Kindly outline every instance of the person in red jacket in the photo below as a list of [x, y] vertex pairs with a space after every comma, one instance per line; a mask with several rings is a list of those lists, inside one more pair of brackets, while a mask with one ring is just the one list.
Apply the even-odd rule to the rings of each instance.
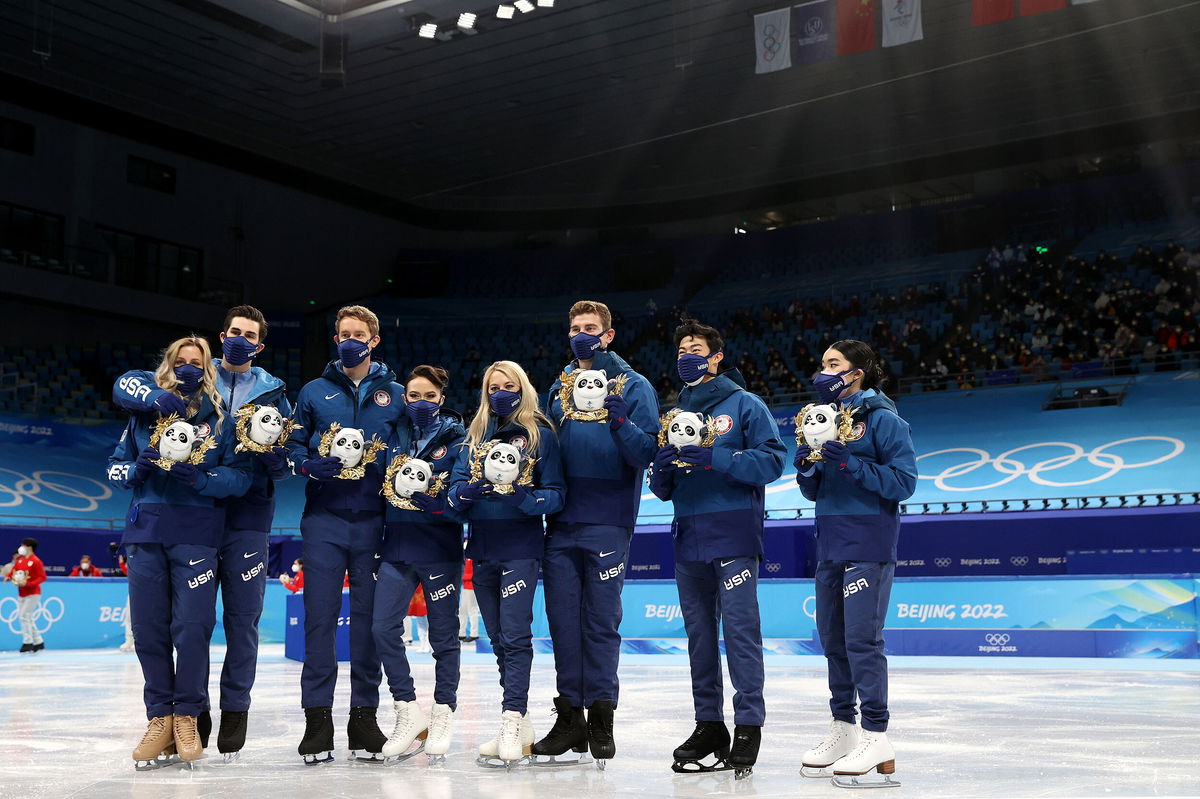
[[[297, 593], [304, 589], [303, 558], [297, 558], [292, 567], [295, 576], [293, 577], [281, 573], [279, 581], [293, 593]], [[348, 571], [344, 577], [343, 588], [350, 588]]]
[[[465, 560], [459, 613], [460, 621], [459, 641], [472, 642], [479, 638], [479, 613], [473, 586], [473, 564], [471, 559]], [[469, 627], [473, 634], [468, 633]]]
[[18, 587], [18, 603], [23, 642], [20, 653], [41, 651], [44, 647], [44, 641], [35, 624], [35, 615], [41, 604], [41, 585], [46, 579], [44, 564], [35, 554], [38, 544], [37, 539], [25, 538], [18, 549], [18, 555], [14, 562], [14, 567], [6, 579], [10, 579]]
[[93, 565], [90, 555], [82, 555], [78, 566], [74, 567], [68, 576], [71, 577], [102, 577], [104, 576], [98, 568]]

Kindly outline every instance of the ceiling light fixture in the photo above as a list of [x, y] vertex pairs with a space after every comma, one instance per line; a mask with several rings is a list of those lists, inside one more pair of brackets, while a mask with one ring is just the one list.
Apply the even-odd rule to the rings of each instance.
[[426, 23], [421, 25], [418, 31], [418, 36], [422, 38], [431, 39], [436, 37], [438, 30], [436, 23]]
[[476, 13], [464, 12], [458, 16], [457, 26], [461, 29], [466, 30], [470, 30], [474, 29], [477, 17]]
[[523, 13], [528, 13], [534, 10], [535, 6], [531, 0], [515, 0], [514, 6]]
[[496, 13], [496, 17], [500, 19], [513, 19], [515, 12], [515, 6], [509, 4], [503, 3], [498, 6]]

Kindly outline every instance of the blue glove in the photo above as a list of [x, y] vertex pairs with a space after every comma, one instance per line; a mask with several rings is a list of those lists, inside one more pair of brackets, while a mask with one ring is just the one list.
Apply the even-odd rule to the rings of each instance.
[[160, 455], [156, 449], [152, 447], [146, 447], [139, 454], [135, 461], [133, 471], [128, 481], [131, 485], [140, 485], [144, 483], [154, 471], [160, 468], [151, 461], [159, 459]]
[[458, 496], [461, 501], [466, 502], [473, 502], [485, 498], [490, 491], [491, 485], [484, 481], [479, 481], [475, 482], [469, 482], [462, 486], [458, 491]]
[[793, 466], [800, 472], [808, 471], [814, 464], [806, 460], [813, 450], [807, 445], [799, 445], [793, 460]]
[[311, 478], [321, 483], [335, 479], [342, 469], [341, 461], [337, 457], [329, 456], [328, 457], [308, 459], [301, 463], [301, 472]]
[[289, 463], [287, 457], [287, 449], [281, 446], [275, 446], [268, 452], [259, 453], [260, 458], [267, 469], [270, 477], [274, 480], [282, 480], [289, 468]]
[[610, 432], [616, 431], [628, 421], [629, 413], [629, 407], [627, 402], [621, 395], [615, 394], [610, 394], [605, 397], [604, 406], [609, 415]]
[[851, 453], [846, 445], [835, 440], [825, 442], [821, 450], [822, 456], [841, 471], [854, 471], [859, 459]]
[[697, 467], [707, 470], [712, 469], [713, 450], [710, 448], [689, 445], [682, 447], [679, 451], [679, 460]]
[[165, 417], [175, 414], [182, 419], [187, 418], [187, 405], [180, 397], [170, 392], [164, 390], [160, 390], [152, 403], [152, 408]]
[[184, 462], [176, 462], [168, 473], [170, 477], [177, 480], [198, 490], [202, 490], [208, 482], [208, 477], [206, 472], [202, 469], [190, 463]]
[[659, 449], [653, 461], [653, 470], [655, 474], [664, 474], [677, 468], [673, 462], [679, 457], [679, 451], [674, 445], [668, 445]]
[[496, 493], [493, 489], [488, 491], [487, 498], [494, 501], [502, 502], [514, 507], [518, 507], [529, 494], [522, 486], [514, 484], [512, 493]]
[[409, 499], [423, 512], [438, 515], [444, 514], [447, 506], [446, 497], [444, 493], [437, 496], [432, 496], [422, 493], [414, 493]]

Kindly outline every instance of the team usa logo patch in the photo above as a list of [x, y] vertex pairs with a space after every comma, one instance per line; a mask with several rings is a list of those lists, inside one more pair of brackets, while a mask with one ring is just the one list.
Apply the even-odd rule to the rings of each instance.
[[373, 399], [377, 406], [385, 407], [391, 404], [392, 400], [391, 396], [386, 390], [379, 390], [374, 393]]
[[211, 429], [208, 423], [203, 422], [196, 427], [196, 438], [203, 439], [209, 436]]
[[858, 441], [865, 435], [866, 427], [865, 422], [859, 422], [854, 425], [848, 438], [851, 441]]
[[717, 435], [723, 435], [731, 430], [733, 426], [733, 419], [728, 415], [722, 414], [724, 415], [717, 416], [713, 421], [714, 428]]
[[508, 443], [520, 450], [525, 450], [528, 443], [527, 439], [524, 436], [518, 435], [513, 437], [506, 443]]
[[445, 457], [447, 453], [447, 446], [440, 446], [430, 454], [430, 460], [439, 460]]

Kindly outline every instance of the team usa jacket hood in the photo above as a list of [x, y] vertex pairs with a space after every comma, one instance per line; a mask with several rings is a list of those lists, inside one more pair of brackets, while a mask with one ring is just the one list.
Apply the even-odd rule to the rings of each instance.
[[711, 468], [676, 469], [652, 482], [652, 488], [659, 499], [673, 501], [675, 513], [673, 528], [677, 560], [708, 563], [717, 558], [762, 555], [765, 486], [779, 478], [783, 471], [786, 449], [779, 436], [777, 425], [764, 402], [738, 385], [739, 374], [733, 369], [697, 386], [685, 388], [680, 394], [679, 406], [685, 410], [714, 418], [716, 429]]
[[[381, 556], [384, 561], [423, 564], [461, 561], [463, 557], [463, 521], [448, 504], [440, 515], [398, 508], [388, 503], [386, 507], [384, 540]], [[434, 476], [452, 472], [466, 431], [461, 416], [454, 411], [441, 409], [438, 419], [439, 428], [418, 452], [414, 454], [415, 432], [411, 423], [401, 418], [389, 443], [388, 462], [400, 455], [413, 456], [429, 463]], [[450, 475], [440, 496], [444, 499], [450, 487]]]
[[817, 462], [809, 475], [797, 474], [797, 480], [804, 497], [816, 502], [817, 560], [892, 562], [897, 560], [897, 544], [900, 526], [899, 505], [914, 494], [917, 477], [915, 454], [908, 423], [898, 416], [893, 400], [874, 389], [867, 389], [842, 402], [855, 410], [852, 438], [847, 445], [854, 458], [851, 468], [840, 470], [837, 464]]
[[[597, 351], [591, 369], [604, 371], [610, 381], [623, 374], [628, 378], [622, 395], [629, 406], [629, 419], [615, 431], [609, 422], [580, 422], [564, 418], [559, 398], [561, 383], [556, 381], [546, 397], [546, 412], [558, 426], [563, 468], [567, 489], [565, 507], [554, 519], [561, 522], [619, 526], [632, 528], [636, 522], [643, 485], [643, 476], [657, 449], [656, 437], [659, 421], [657, 397], [649, 382], [616, 354]], [[578, 361], [574, 361], [564, 369], [570, 375], [579, 370]]]
[[[305, 460], [318, 457], [320, 439], [334, 421], [343, 427], [363, 429], [366, 442], [374, 435], [385, 442], [389, 439], [403, 410], [403, 387], [395, 382], [395, 373], [384, 363], [375, 360], [369, 373], [356, 388], [335, 359], [327, 365], [322, 376], [307, 383], [299, 394], [293, 420], [304, 427], [286, 442], [294, 474], [304, 476], [301, 467]], [[319, 509], [347, 512], [362, 511], [383, 512], [384, 501], [380, 493], [387, 458], [381, 453], [367, 469], [364, 477], [358, 480], [337, 479], [322, 482], [306, 477], [306, 512]]]

